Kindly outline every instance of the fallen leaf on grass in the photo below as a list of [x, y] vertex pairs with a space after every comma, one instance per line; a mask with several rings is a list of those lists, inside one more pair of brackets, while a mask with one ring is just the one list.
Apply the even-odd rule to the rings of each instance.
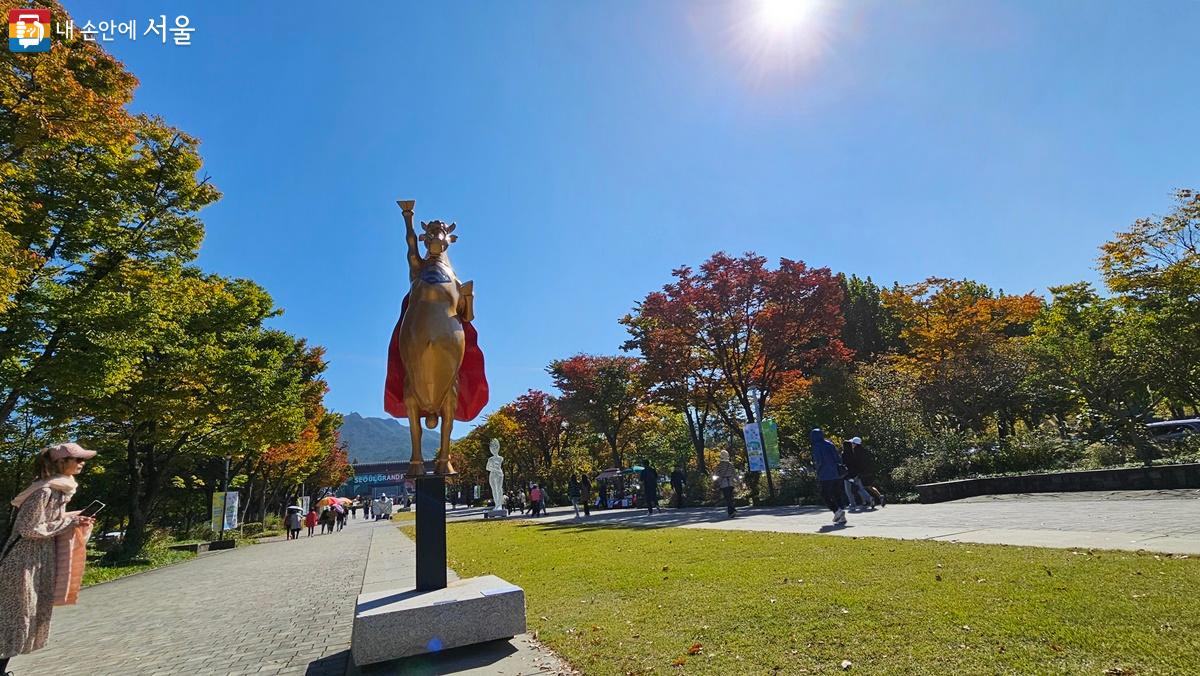
[[685, 665], [687, 660], [686, 656], [682, 656], [677, 658], [672, 662], [672, 666], [681, 667]]
[[689, 647], [687, 651], [689, 655], [694, 655], [698, 654], [702, 651], [703, 647], [701, 643], [694, 643]]
[[849, 670], [852, 666], [852, 662], [849, 660], [844, 660], [841, 662], [841, 666], [842, 670]]
[[939, 582], [942, 581], [942, 577], [939, 573], [938, 575], [935, 575], [935, 580]]

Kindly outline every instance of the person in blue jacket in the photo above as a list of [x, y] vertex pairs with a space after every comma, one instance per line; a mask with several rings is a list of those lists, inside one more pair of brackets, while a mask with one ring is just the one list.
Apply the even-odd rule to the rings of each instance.
[[846, 521], [844, 498], [842, 460], [836, 446], [825, 438], [823, 431], [818, 428], [810, 432], [813, 460], [815, 465], [823, 499], [834, 515], [834, 523], [844, 525]]

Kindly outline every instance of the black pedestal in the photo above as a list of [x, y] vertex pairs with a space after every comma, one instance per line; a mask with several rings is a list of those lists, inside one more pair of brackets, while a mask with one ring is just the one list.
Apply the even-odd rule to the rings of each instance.
[[415, 478], [416, 494], [416, 591], [432, 591], [446, 588], [447, 584], [446, 523], [445, 518], [445, 480], [443, 476], [429, 475]]

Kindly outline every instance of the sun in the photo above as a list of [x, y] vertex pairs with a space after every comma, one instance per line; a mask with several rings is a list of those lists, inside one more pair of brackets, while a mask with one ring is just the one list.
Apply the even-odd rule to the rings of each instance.
[[811, 0], [758, 0], [757, 14], [756, 19], [760, 29], [765, 33], [774, 37], [789, 37], [800, 31], [809, 21], [812, 17], [815, 3]]

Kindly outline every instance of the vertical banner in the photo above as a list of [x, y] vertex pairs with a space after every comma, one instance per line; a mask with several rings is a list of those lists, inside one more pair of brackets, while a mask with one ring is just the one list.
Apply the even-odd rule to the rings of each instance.
[[310, 502], [311, 498], [308, 496], [301, 496], [299, 499], [299, 505], [302, 509], [302, 513], [306, 515], [310, 508]]
[[230, 491], [225, 493], [226, 499], [224, 509], [224, 526], [225, 530], [232, 530], [238, 528], [238, 517], [239, 493], [235, 491]]
[[238, 502], [238, 494], [235, 490], [227, 492], [214, 492], [213, 497], [211, 517], [211, 527], [214, 532], [218, 532], [222, 530], [231, 530], [237, 528]]
[[749, 470], [757, 472], [765, 471], [766, 467], [764, 461], [763, 443], [758, 423], [749, 423], [744, 426], [743, 430], [749, 463]]
[[219, 532], [222, 528], [224, 513], [224, 494], [221, 492], [214, 492], [212, 497], [211, 514], [211, 528], [214, 533]]
[[763, 420], [761, 427], [762, 429], [763, 444], [769, 467], [777, 470], [780, 466], [780, 452], [777, 423], [770, 419]]
[[481, 494], [481, 488], [478, 484], [473, 487], [473, 496], [474, 500], [479, 501]]

